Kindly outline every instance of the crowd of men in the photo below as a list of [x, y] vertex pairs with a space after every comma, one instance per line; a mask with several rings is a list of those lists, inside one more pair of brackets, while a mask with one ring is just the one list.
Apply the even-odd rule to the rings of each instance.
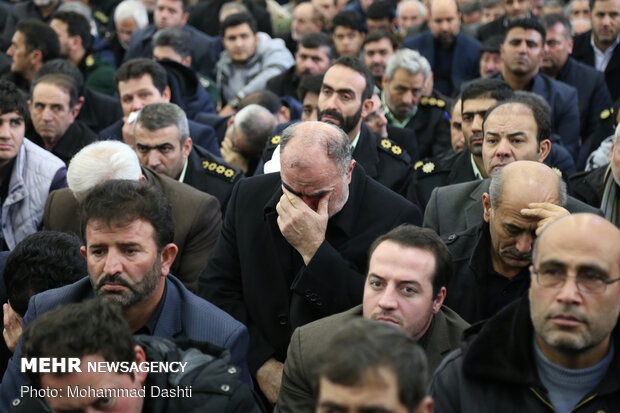
[[[620, 199], [620, 0], [109, 0], [98, 2], [24, 0], [0, 3], [0, 117], [0, 294], [4, 326], [0, 349], [0, 412], [353, 412], [614, 412], [620, 404]], [[188, 362], [183, 372], [60, 372], [25, 369], [21, 359], [77, 358], [84, 370], [89, 363]], [[102, 393], [82, 392], [69, 398], [67, 389], [101, 389]]]

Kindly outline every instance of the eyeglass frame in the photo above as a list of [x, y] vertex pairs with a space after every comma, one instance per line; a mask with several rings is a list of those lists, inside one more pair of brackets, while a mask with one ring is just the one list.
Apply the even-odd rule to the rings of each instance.
[[576, 286], [579, 291], [583, 293], [592, 294], [602, 294], [606, 292], [607, 286], [619, 281], [620, 281], [620, 277], [615, 279], [605, 280], [599, 278], [597, 281], [600, 281], [602, 289], [601, 291], [589, 291], [584, 289], [583, 284], [579, 280], [579, 274], [573, 275], [564, 274], [563, 282], [555, 286], [545, 285], [540, 282], [540, 273], [538, 269], [532, 264], [529, 269], [531, 274], [535, 274], [537, 283], [543, 288], [555, 289], [559, 289], [563, 288], [569, 278], [574, 278]]

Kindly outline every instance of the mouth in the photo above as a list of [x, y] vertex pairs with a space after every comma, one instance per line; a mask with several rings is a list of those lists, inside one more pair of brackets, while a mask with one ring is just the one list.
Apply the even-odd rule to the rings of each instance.
[[378, 316], [380, 317], [376, 317], [375, 320], [378, 321], [391, 324], [398, 326], [400, 326], [400, 325], [399, 321], [393, 318], [386, 316]]
[[120, 283], [104, 283], [104, 284], [100, 286], [99, 290], [102, 291], [110, 293], [116, 293], [124, 291], [128, 289], [129, 288], [125, 285]]
[[579, 326], [585, 323], [576, 317], [571, 315], [561, 314], [551, 317], [552, 322], [556, 325], [563, 327], [568, 327], [570, 328]]

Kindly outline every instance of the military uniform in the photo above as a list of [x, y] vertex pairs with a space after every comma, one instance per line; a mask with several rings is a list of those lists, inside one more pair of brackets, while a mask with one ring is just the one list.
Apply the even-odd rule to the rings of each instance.
[[84, 85], [89, 88], [96, 91], [110, 96], [114, 96], [116, 92], [114, 82], [115, 68], [97, 55], [91, 53], [84, 56], [78, 66], [84, 78]]
[[239, 180], [243, 177], [242, 171], [238, 168], [231, 166], [220, 158], [215, 156], [206, 150], [198, 146], [194, 146], [188, 157], [188, 163], [183, 182], [203, 192], [205, 192], [217, 198], [221, 205], [223, 215], [234, 185]]
[[[359, 139], [353, 152], [353, 157], [364, 169], [367, 175], [387, 187], [400, 194], [404, 195], [411, 179], [412, 172], [410, 156], [399, 145], [387, 138], [382, 138], [371, 132], [367, 126], [362, 123]], [[276, 135], [269, 139], [263, 153], [262, 158], [265, 163], [271, 159], [276, 148], [280, 142], [280, 135]]]
[[414, 171], [412, 185], [410, 185], [406, 197], [413, 202], [419, 204], [422, 208], [426, 207], [434, 188], [458, 183], [472, 181], [478, 179], [475, 175], [471, 163], [471, 154], [468, 149], [444, 158], [432, 158], [419, 161], [414, 164]]

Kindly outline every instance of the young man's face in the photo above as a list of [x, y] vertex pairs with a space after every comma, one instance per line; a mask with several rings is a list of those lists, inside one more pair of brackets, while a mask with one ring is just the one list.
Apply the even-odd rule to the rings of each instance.
[[118, 82], [118, 90], [124, 115], [127, 116], [132, 112], [138, 111], [143, 107], [152, 103], [156, 103], [169, 102], [170, 98], [170, 92], [167, 87], [162, 94], [155, 86], [153, 80], [150, 74], [145, 74], [137, 78], [133, 78]]
[[24, 117], [17, 112], [13, 111], [0, 115], [0, 167], [7, 165], [10, 161], [16, 157], [22, 145], [25, 132], [25, 122]]
[[234, 63], [244, 63], [254, 56], [255, 53], [258, 46], [258, 37], [247, 23], [244, 23], [237, 26], [228, 27], [225, 31], [223, 38], [223, 45]]
[[341, 56], [358, 56], [364, 39], [364, 35], [363, 33], [344, 26], [336, 26], [332, 36], [338, 55]]
[[182, 0], [158, 0], [155, 8], [154, 17], [155, 24], [158, 29], [169, 28], [176, 28], [180, 29], [184, 27], [189, 15], [184, 11]]
[[16, 31], [12, 38], [10, 46], [6, 53], [11, 59], [11, 71], [15, 73], [24, 74], [32, 67], [31, 59], [33, 51], [27, 52], [25, 41], [25, 37], [23, 33], [19, 31]]

